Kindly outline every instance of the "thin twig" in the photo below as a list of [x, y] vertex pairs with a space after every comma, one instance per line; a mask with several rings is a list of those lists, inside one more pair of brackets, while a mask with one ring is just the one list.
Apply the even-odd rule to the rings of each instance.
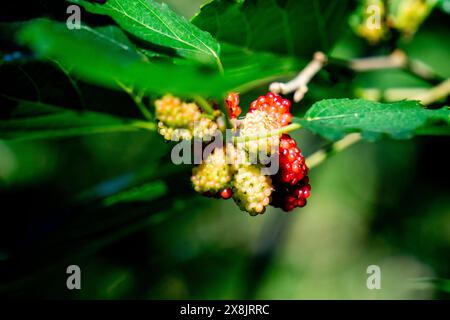
[[211, 105], [210, 105], [206, 99], [199, 95], [196, 95], [193, 97], [195, 101], [206, 114], [213, 116], [214, 114], [214, 110]]
[[70, 71], [63, 66], [59, 61], [51, 59], [61, 70], [67, 78], [71, 84], [77, 94], [81, 104], [81, 108], [82, 110], [86, 110], [86, 104], [84, 98], [80, 89], [77, 83], [73, 78], [70, 73]]
[[389, 55], [365, 58], [360, 58], [349, 61], [348, 67], [354, 71], [359, 72], [376, 70], [387, 69], [404, 68], [407, 63], [407, 56], [402, 52], [404, 51], [396, 50]]
[[141, 93], [136, 94], [132, 88], [125, 85], [119, 81], [117, 81], [118, 85], [132, 98], [136, 105], [139, 109], [146, 120], [151, 121], [153, 121], [153, 117], [152, 115], [143, 102], [142, 103], [143, 94]]
[[430, 90], [425, 87], [410, 87], [408, 88], [389, 88], [385, 89], [373, 88], [359, 88], [355, 90], [355, 95], [356, 97], [368, 100], [381, 101], [387, 102], [398, 101], [408, 99], [415, 95], [424, 94]]
[[450, 78], [449, 78], [438, 85], [425, 92], [419, 94], [412, 98], [412, 100], [419, 100], [424, 105], [428, 105], [445, 98], [450, 94]]
[[275, 130], [271, 130], [270, 132], [257, 135], [253, 135], [233, 137], [233, 142], [235, 143], [239, 143], [256, 140], [268, 138], [274, 136], [280, 135], [288, 132], [297, 130], [301, 128], [301, 125], [298, 123], [292, 123], [292, 124], [285, 126]]
[[325, 160], [335, 154], [349, 147], [357, 142], [361, 140], [361, 135], [358, 133], [348, 135], [342, 139], [326, 147], [315, 152], [306, 158], [307, 165], [310, 169], [315, 167], [322, 163]]
[[308, 90], [308, 84], [311, 80], [323, 67], [327, 60], [326, 55], [321, 52], [316, 52], [314, 55], [313, 60], [298, 74], [296, 78], [286, 83], [276, 82], [270, 83], [269, 90], [277, 94], [286, 94], [294, 92], [293, 100], [297, 102], [301, 101], [305, 94]]
[[[360, 72], [389, 69], [402, 69], [407, 72], [416, 77], [435, 84], [442, 80], [427, 65], [420, 61], [409, 58], [401, 49], [395, 49], [390, 55], [374, 57], [354, 59], [347, 62], [347, 67], [354, 71]], [[328, 63], [333, 64], [346, 65], [342, 60], [330, 58]]]

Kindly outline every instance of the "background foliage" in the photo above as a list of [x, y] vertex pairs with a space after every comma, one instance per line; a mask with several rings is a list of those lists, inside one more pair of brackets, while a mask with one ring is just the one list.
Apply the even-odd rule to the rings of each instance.
[[[0, 40], [1, 44], [0, 135], [0, 294], [12, 297], [78, 298], [192, 298], [196, 299], [245, 298], [284, 299], [321, 298], [357, 299], [449, 298], [450, 210], [448, 156], [448, 101], [438, 101], [425, 110], [416, 102], [379, 103], [374, 101], [341, 99], [362, 97], [360, 93], [394, 88], [430, 89], [434, 84], [400, 69], [354, 73], [338, 65], [329, 65], [311, 82], [305, 99], [294, 107], [295, 117], [305, 128], [294, 134], [306, 155], [350, 132], [363, 131], [363, 136], [377, 142], [363, 142], [331, 158], [311, 172], [312, 198], [307, 207], [287, 215], [273, 208], [257, 219], [242, 213], [231, 203], [202, 198], [194, 193], [189, 183], [190, 166], [174, 166], [170, 160], [171, 144], [165, 144], [155, 131], [152, 112], [141, 114], [142, 106], [151, 106], [154, 97], [169, 91], [189, 98], [196, 93], [219, 101], [228, 90], [239, 90], [244, 108], [276, 79], [289, 79], [305, 66], [314, 51], [323, 50], [338, 60], [389, 54], [394, 46], [403, 49], [409, 57], [429, 65], [438, 80], [450, 78], [447, 15], [442, 1], [410, 41], [397, 37], [373, 47], [355, 35], [347, 22], [357, 5], [356, 1], [215, 0], [198, 9], [202, 1], [165, 1], [171, 7], [152, 1], [109, 0], [102, 6], [89, 1], [71, 0], [83, 7], [83, 28], [75, 32], [65, 28], [67, 2], [32, 2], [25, 8], [1, 10]], [[65, 288], [66, 267], [71, 264], [81, 265], [83, 290], [72, 293]], [[366, 268], [373, 263], [382, 266], [382, 290], [366, 290]]]

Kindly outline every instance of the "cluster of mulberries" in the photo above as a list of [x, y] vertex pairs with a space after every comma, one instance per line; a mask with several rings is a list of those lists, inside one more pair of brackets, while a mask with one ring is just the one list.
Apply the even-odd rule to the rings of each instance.
[[[292, 120], [290, 109], [291, 105], [290, 101], [272, 93], [260, 97], [251, 103], [248, 113], [243, 118], [237, 119], [241, 113], [238, 94], [232, 93], [227, 96], [225, 103], [228, 108], [228, 115], [234, 122], [235, 126], [234, 130], [238, 140], [234, 143], [229, 143], [222, 147], [214, 149], [201, 164], [193, 168], [191, 181], [196, 192], [209, 197], [228, 199], [233, 199], [240, 209], [247, 212], [251, 215], [256, 215], [264, 213], [268, 205], [281, 208], [286, 211], [291, 211], [297, 207], [304, 207], [311, 190], [308, 177], [308, 169], [303, 156], [294, 139], [286, 134], [280, 134], [282, 127], [288, 125]], [[210, 116], [205, 116], [195, 103], [186, 103], [171, 95], [167, 95], [156, 101], [156, 117], [160, 121], [158, 125], [159, 131], [165, 138], [171, 140], [182, 139], [203, 138], [213, 136], [219, 127], [216, 121], [212, 120]], [[262, 154], [269, 156], [279, 154], [279, 169], [276, 174], [269, 175], [264, 165], [253, 156]], [[193, 123], [198, 123], [194, 128]]]
[[155, 101], [155, 108], [156, 118], [159, 120], [158, 125], [158, 132], [167, 140], [177, 141], [182, 140], [191, 140], [192, 138], [209, 139], [216, 133], [219, 128], [216, 119], [212, 119], [211, 116], [205, 115], [201, 110], [197, 104], [192, 102], [188, 103], [181, 100], [181, 99], [168, 94]]
[[232, 198], [239, 206], [243, 210], [248, 212], [252, 215], [260, 214], [264, 212], [266, 207], [270, 201], [270, 196], [273, 189], [270, 177], [262, 174], [259, 166], [241, 162], [237, 159], [238, 151], [231, 143], [225, 147], [221, 148], [215, 148], [209, 156], [199, 165], [193, 168], [191, 180], [195, 190], [205, 196], [226, 199]]

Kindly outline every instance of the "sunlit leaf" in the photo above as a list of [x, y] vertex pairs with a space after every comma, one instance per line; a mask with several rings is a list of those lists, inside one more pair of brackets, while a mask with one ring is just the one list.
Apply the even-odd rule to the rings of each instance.
[[397, 139], [409, 138], [417, 134], [433, 134], [433, 130], [440, 130], [441, 134], [450, 134], [450, 110], [446, 107], [435, 110], [426, 109], [421, 106], [419, 102], [413, 101], [405, 101], [390, 103], [382, 103], [371, 101], [356, 99], [330, 99], [317, 102], [306, 112], [304, 118], [295, 120], [305, 128], [310, 130], [330, 140], [336, 140], [351, 132], [361, 132], [364, 138], [373, 140], [383, 135], [387, 135]]
[[[291, 74], [299, 67], [294, 60], [267, 54], [256, 54], [249, 51], [238, 51], [239, 55], [235, 56], [236, 50], [226, 54], [226, 60], [235, 60], [234, 64], [226, 62], [228, 67], [223, 76], [214, 70], [206, 70], [197, 65], [179, 64], [173, 64], [156, 60], [147, 61], [135, 53], [124, 50], [119, 50], [110, 43], [105, 41], [100, 41], [94, 34], [76, 30], [70, 31], [64, 25], [46, 20], [39, 20], [26, 25], [19, 34], [19, 40], [30, 47], [44, 58], [55, 60], [66, 66], [70, 66], [71, 70], [79, 77], [90, 82], [121, 90], [117, 83], [119, 81], [131, 87], [150, 93], [171, 93], [190, 96], [194, 94], [222, 97], [224, 93], [243, 88], [247, 88], [253, 84], [285, 74]], [[247, 68], [249, 72], [242, 72]]]
[[220, 47], [218, 43], [212, 38], [210, 34], [199, 29], [184, 18], [178, 15], [174, 12], [165, 4], [161, 4], [151, 0], [138, 0], [134, 1], [122, 0], [107, 0], [105, 4], [91, 3], [81, 0], [71, 0], [71, 2], [79, 4], [83, 6], [89, 11], [94, 13], [107, 15], [111, 17], [125, 30], [139, 38], [158, 45], [175, 49], [177, 53], [182, 56], [208, 62], [214, 62], [220, 65], [219, 53]]

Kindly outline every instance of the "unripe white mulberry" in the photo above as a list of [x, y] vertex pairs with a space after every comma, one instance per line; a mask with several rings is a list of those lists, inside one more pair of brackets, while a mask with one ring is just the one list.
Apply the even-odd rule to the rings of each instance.
[[201, 111], [199, 107], [194, 103], [187, 103], [182, 101], [178, 98], [171, 95], [166, 95], [161, 98], [155, 101], [156, 114], [156, 118], [163, 122], [166, 126], [174, 128], [187, 128], [193, 125], [194, 122], [199, 120], [201, 116]]
[[191, 178], [194, 188], [197, 192], [202, 193], [215, 194], [230, 186], [230, 182], [232, 178], [232, 171], [230, 166], [226, 160], [226, 154], [224, 148], [216, 148], [203, 163], [198, 166], [193, 168], [193, 174]]
[[191, 140], [192, 138], [192, 134], [191, 130], [182, 128], [174, 128], [166, 126], [162, 121], [158, 122], [158, 133], [163, 136], [165, 140], [177, 141], [184, 140]]
[[155, 101], [156, 117], [159, 121], [158, 126], [158, 132], [167, 140], [171, 140], [175, 141], [182, 140], [189, 140], [194, 137], [200, 139], [209, 140], [216, 134], [219, 129], [216, 119], [220, 113], [208, 116], [201, 112], [201, 110], [196, 103], [190, 103], [184, 102], [178, 98], [168, 94]]
[[234, 201], [238, 204], [242, 211], [246, 211], [251, 215], [255, 215], [264, 213], [265, 209], [270, 202], [271, 198], [270, 197], [273, 190], [271, 178], [262, 174], [259, 167], [251, 165], [252, 166], [246, 166], [240, 167], [234, 176], [232, 181], [233, 197]]
[[202, 116], [199, 120], [194, 123], [193, 132], [193, 136], [196, 138], [200, 139], [209, 140], [217, 133], [218, 129], [218, 124], [214, 121], [209, 118]]
[[249, 141], [241, 142], [249, 153], [263, 153], [270, 155], [278, 151], [280, 136], [280, 134], [274, 134], [274, 130], [281, 128], [279, 122], [271, 115], [264, 111], [256, 110], [246, 115], [242, 122], [240, 129], [240, 137], [249, 137]]

